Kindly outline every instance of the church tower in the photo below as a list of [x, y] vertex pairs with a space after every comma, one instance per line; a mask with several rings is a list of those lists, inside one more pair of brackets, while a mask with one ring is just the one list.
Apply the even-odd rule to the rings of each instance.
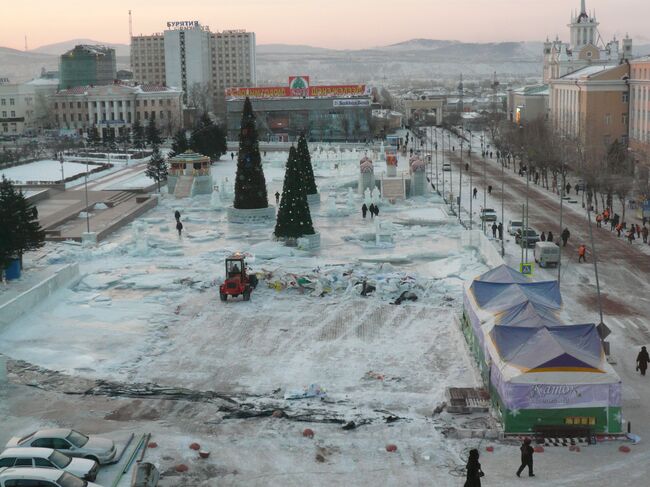
[[573, 15], [569, 25], [571, 36], [571, 46], [574, 51], [578, 51], [586, 45], [590, 44], [595, 45], [598, 41], [598, 23], [594, 15], [590, 16], [586, 10], [586, 0], [581, 0], [581, 12], [577, 15]]

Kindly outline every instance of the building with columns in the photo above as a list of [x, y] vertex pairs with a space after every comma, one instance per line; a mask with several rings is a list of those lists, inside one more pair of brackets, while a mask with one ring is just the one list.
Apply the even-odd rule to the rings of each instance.
[[103, 138], [109, 130], [118, 136], [126, 127], [130, 128], [137, 121], [146, 126], [152, 117], [165, 135], [170, 135], [182, 127], [182, 91], [178, 89], [153, 85], [129, 85], [115, 83], [111, 85], [78, 87], [59, 91], [51, 97], [51, 101], [56, 125], [61, 129], [72, 130], [82, 135], [95, 125]]
[[583, 146], [598, 150], [605, 149], [616, 140], [627, 144], [628, 134], [629, 94], [628, 88], [629, 64], [625, 63], [617, 66], [592, 65], [550, 81], [550, 105], [553, 128], [559, 133], [581, 142]]
[[616, 65], [632, 57], [632, 40], [627, 36], [621, 42], [615, 38], [605, 44], [598, 30], [599, 23], [594, 13], [588, 13], [586, 6], [586, 0], [581, 0], [580, 12], [574, 12], [571, 17], [571, 21], [568, 25], [570, 32], [570, 43], [565, 43], [557, 38], [553, 41], [547, 40], [544, 44], [544, 84], [585, 67], [595, 65]]
[[629, 133], [630, 147], [633, 151], [638, 152], [639, 158], [650, 164], [650, 56], [641, 58], [630, 61], [630, 128]]

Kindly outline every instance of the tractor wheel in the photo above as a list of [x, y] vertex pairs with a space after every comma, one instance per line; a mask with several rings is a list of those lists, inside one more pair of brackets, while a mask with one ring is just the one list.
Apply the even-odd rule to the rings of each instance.
[[249, 288], [245, 290], [242, 295], [244, 301], [250, 301], [251, 289]]
[[254, 289], [257, 287], [258, 283], [258, 279], [256, 275], [254, 274], [253, 274], [249, 276], [249, 283], [251, 288]]
[[221, 301], [227, 301], [227, 294], [223, 293], [220, 293], [220, 297]]

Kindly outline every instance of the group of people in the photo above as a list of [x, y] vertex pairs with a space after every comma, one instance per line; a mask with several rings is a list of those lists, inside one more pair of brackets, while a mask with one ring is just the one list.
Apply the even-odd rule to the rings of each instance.
[[[485, 476], [479, 461], [479, 452], [476, 448], [469, 451], [469, 457], [466, 466], [466, 481], [463, 487], [481, 487], [481, 478]], [[533, 468], [533, 459], [534, 449], [530, 438], [525, 438], [520, 448], [521, 456], [521, 464], [516, 472], [516, 476], [519, 478], [524, 469], [528, 468], [528, 473], [529, 477], [534, 477]]]
[[503, 240], [503, 225], [501, 222], [497, 224], [498, 223], [494, 222], [491, 228], [492, 230], [493, 238], [497, 239], [497, 233], [498, 235], [499, 240]]
[[643, 225], [635, 224], [631, 224], [628, 229], [628, 224], [621, 220], [620, 216], [616, 213], [612, 214], [611, 209], [607, 208], [596, 216], [596, 224], [598, 228], [602, 228], [603, 222], [605, 225], [610, 224], [610, 231], [616, 231], [618, 238], [623, 232], [630, 245], [636, 239], [642, 239], [644, 244], [650, 243], [648, 241], [649, 230], [646, 224], [646, 218], [643, 219]]
[[373, 218], [379, 215], [379, 207], [373, 203], [371, 203], [369, 207], [364, 203], [361, 208], [362, 213], [362, 217], [365, 219], [367, 215], [368, 212], [370, 212], [370, 217]]

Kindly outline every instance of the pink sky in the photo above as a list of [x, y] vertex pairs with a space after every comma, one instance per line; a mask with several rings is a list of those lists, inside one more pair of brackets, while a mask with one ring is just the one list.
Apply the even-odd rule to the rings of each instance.
[[[23, 49], [25, 34], [30, 48], [76, 38], [87, 38], [104, 42], [128, 43], [128, 9], [133, 11], [134, 34], [161, 32], [168, 20], [197, 20], [215, 30], [242, 28], [256, 33], [258, 44], [278, 43], [301, 44], [335, 48], [360, 48], [384, 45], [414, 38], [450, 39], [473, 42], [543, 40], [546, 36], [568, 38], [567, 24], [571, 10], [580, 6], [580, 0], [285, 0], [110, 0], [106, 2], [93, 0], [22, 0], [3, 6], [2, 11], [11, 20], [3, 22], [0, 31], [0, 46]], [[612, 35], [623, 36], [628, 32], [639, 43], [650, 43], [647, 21], [650, 16], [650, 0], [587, 0], [587, 8], [596, 10], [603, 37], [609, 39]]]

